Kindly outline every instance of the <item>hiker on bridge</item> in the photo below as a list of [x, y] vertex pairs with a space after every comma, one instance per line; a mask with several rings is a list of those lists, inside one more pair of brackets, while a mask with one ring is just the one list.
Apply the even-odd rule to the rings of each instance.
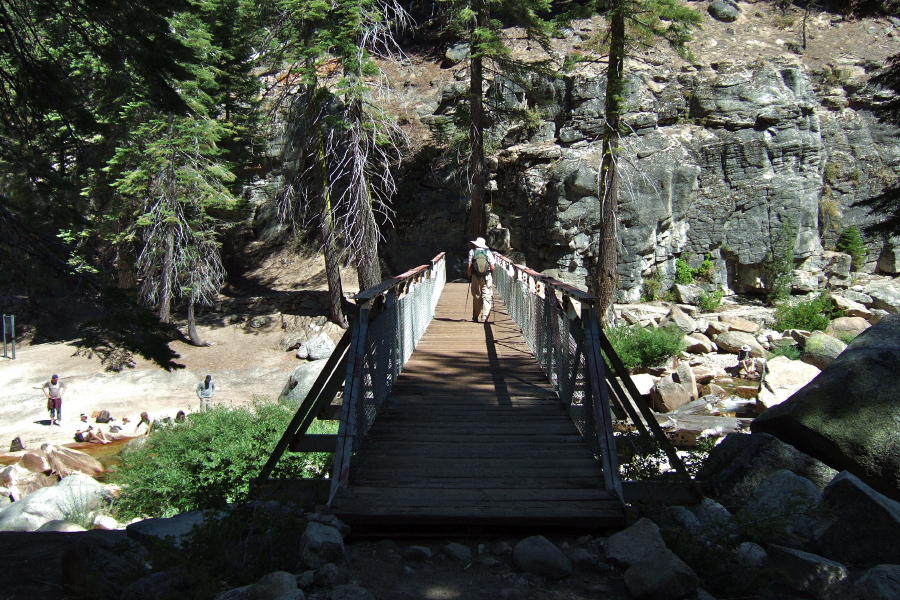
[[492, 307], [493, 285], [492, 272], [496, 262], [483, 237], [479, 237], [471, 243], [474, 247], [469, 250], [468, 261], [468, 275], [470, 279], [470, 289], [473, 300], [473, 322], [486, 322]]

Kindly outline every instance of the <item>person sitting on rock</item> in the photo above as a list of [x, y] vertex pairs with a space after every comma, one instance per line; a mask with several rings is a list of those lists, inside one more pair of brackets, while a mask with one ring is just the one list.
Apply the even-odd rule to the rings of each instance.
[[142, 432], [142, 435], [149, 435], [152, 428], [152, 424], [150, 420], [147, 412], [142, 412], [140, 415], [140, 420], [135, 428], [135, 433], [136, 435], [143, 426], [146, 430]]

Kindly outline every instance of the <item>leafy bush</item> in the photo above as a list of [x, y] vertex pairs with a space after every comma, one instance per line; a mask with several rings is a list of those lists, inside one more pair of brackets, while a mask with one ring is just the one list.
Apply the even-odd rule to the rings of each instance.
[[657, 300], [660, 296], [662, 285], [662, 275], [659, 270], [655, 270], [648, 276], [643, 279], [643, 288], [642, 301], [650, 301]]
[[802, 352], [798, 346], [792, 345], [788, 346], [773, 346], [770, 352], [770, 357], [784, 356], [792, 360], [799, 360], [802, 354]]
[[617, 354], [628, 369], [644, 368], [659, 365], [669, 358], [678, 354], [684, 350], [683, 333], [676, 327], [672, 326], [657, 329], [649, 328], [643, 328], [638, 325], [609, 328], [606, 333]]
[[[199, 508], [222, 508], [245, 497], [249, 489], [249, 479], [258, 475], [295, 412], [295, 406], [289, 402], [276, 402], [255, 397], [251, 407], [234, 409], [218, 405], [206, 412], [191, 414], [184, 423], [164, 424], [155, 428], [144, 444], [128, 448], [121, 454], [121, 463], [111, 474], [111, 481], [123, 487], [116, 508], [119, 519], [143, 516], [167, 516]], [[282, 457], [272, 475], [277, 478], [320, 477], [327, 473], [330, 454], [322, 453], [287, 454]], [[316, 421], [309, 432], [323, 432], [326, 428]]]
[[687, 262], [687, 261], [680, 257], [676, 259], [676, 266], [675, 283], [685, 285], [693, 282], [693, 271]]
[[723, 297], [723, 291], [717, 290], [711, 293], [708, 293], [704, 291], [699, 294], [699, 304], [700, 308], [707, 312], [715, 310], [720, 304]]
[[711, 283], [713, 282], [715, 273], [715, 267], [711, 256], [708, 252], [697, 269], [692, 270], [692, 273], [695, 278], [699, 278]]
[[852, 258], [852, 267], [854, 271], [858, 271], [864, 267], [866, 258], [868, 251], [864, 243], [859, 230], [856, 226], [851, 226], [843, 231], [837, 243], [836, 248], [838, 251], [848, 253]]
[[203, 523], [195, 527], [177, 549], [164, 542], [151, 547], [150, 561], [155, 572], [173, 569], [189, 574], [185, 579], [185, 587], [164, 596], [171, 600], [211, 600], [220, 594], [224, 583], [230, 588], [252, 584], [268, 573], [276, 571], [299, 572], [302, 567], [300, 563], [302, 535], [306, 525], [303, 511], [289, 504], [278, 505], [263, 503], [255, 503], [240, 506], [207, 516]]
[[778, 306], [776, 310], [774, 330], [783, 331], [789, 329], [798, 329], [810, 331], [820, 330], [824, 331], [829, 324], [832, 313], [832, 303], [829, 296], [822, 294], [817, 298], [792, 305], [785, 303]]

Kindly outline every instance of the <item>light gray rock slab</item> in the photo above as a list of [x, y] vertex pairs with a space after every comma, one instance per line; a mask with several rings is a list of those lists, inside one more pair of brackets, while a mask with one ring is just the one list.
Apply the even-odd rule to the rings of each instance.
[[675, 380], [674, 375], [670, 373], [660, 378], [656, 383], [650, 393], [651, 405], [654, 411], [661, 413], [665, 413], [678, 408], [687, 404], [696, 398], [696, 391], [693, 396], [690, 388]]
[[806, 340], [801, 357], [802, 361], [823, 370], [835, 360], [847, 347], [844, 342], [823, 332], [815, 331]]
[[820, 556], [803, 551], [772, 544], [768, 550], [768, 565], [773, 568], [783, 573], [783, 582], [794, 590], [808, 594], [816, 598], [825, 598], [839, 585], [850, 579], [850, 573], [844, 565]]
[[713, 352], [716, 348], [712, 341], [705, 335], [699, 332], [695, 332], [685, 336], [685, 351], [695, 354], [707, 354]]
[[423, 562], [432, 559], [434, 555], [431, 549], [425, 546], [414, 545], [405, 550], [402, 555], [404, 561], [409, 562]]
[[785, 401], [815, 378], [820, 372], [819, 367], [800, 361], [792, 360], [784, 356], [778, 356], [767, 361], [764, 367], [759, 394], [757, 396], [757, 405], [760, 413], [769, 408]]
[[766, 565], [768, 559], [768, 555], [765, 549], [758, 544], [751, 542], [744, 542], [736, 547], [728, 561], [739, 568], [751, 570], [760, 569]]
[[821, 555], [831, 559], [851, 564], [877, 564], [881, 563], [900, 564], [900, 503], [892, 500], [879, 493], [850, 473], [845, 471], [834, 478], [823, 491], [820, 505], [823, 518], [813, 528], [814, 541]]
[[346, 572], [333, 563], [328, 563], [316, 569], [314, 576], [314, 585], [324, 588], [330, 588], [343, 583], [346, 583], [348, 579]]
[[452, 560], [466, 564], [471, 563], [473, 554], [471, 548], [462, 544], [451, 542], [442, 547], [442, 550], [445, 555]]
[[561, 550], [543, 536], [531, 536], [516, 544], [513, 550], [513, 563], [518, 569], [554, 580], [558, 580], [572, 575], [573, 571], [571, 563]]
[[640, 561], [645, 557], [657, 551], [667, 549], [659, 528], [652, 520], [646, 518], [642, 518], [626, 529], [611, 536], [607, 540], [605, 546], [605, 553], [607, 560], [622, 565], [628, 566]]
[[760, 324], [738, 316], [723, 316], [720, 321], [729, 325], [729, 331], [737, 331], [756, 335], [761, 329]]
[[660, 322], [660, 326], [664, 327], [670, 324], [674, 325], [684, 333], [689, 334], [695, 331], [697, 327], [696, 321], [677, 306], [673, 306], [664, 319]]
[[729, 330], [714, 337], [714, 341], [720, 350], [727, 353], [736, 354], [740, 352], [742, 346], [750, 346], [750, 351], [752, 357], [766, 357], [766, 350], [761, 346], [754, 335], [749, 333]]
[[360, 586], [347, 584], [337, 586], [332, 590], [330, 598], [332, 600], [376, 600], [374, 594], [365, 588]]
[[624, 574], [624, 581], [627, 588], [634, 597], [639, 599], [668, 600], [675, 600], [693, 592], [699, 584], [699, 580], [696, 574], [676, 555], [670, 550], [664, 548], [655, 551], [629, 567]]
[[871, 568], [858, 579], [854, 585], [854, 590], [858, 598], [866, 600], [895, 600], [900, 597], [900, 565], [894, 564], [882, 564]]
[[296, 577], [292, 574], [285, 572], [273, 572], [264, 576], [256, 583], [226, 591], [216, 596], [215, 600], [275, 600], [281, 596], [297, 591]]
[[308, 522], [301, 539], [301, 562], [306, 568], [316, 569], [328, 563], [342, 559], [345, 552], [344, 542], [340, 531], [334, 527], [316, 522]]
[[291, 374], [281, 393], [281, 395], [300, 404], [305, 398], [313, 384], [327, 363], [326, 359], [304, 363], [296, 367]]
[[74, 523], [63, 520], [53, 520], [45, 523], [39, 527], [36, 531], [41, 532], [82, 532], [87, 530], [83, 527]]
[[81, 474], [76, 474], [65, 478], [56, 485], [39, 489], [22, 499], [5, 506], [0, 512], [0, 531], [34, 531], [49, 521], [64, 520], [71, 514], [88, 514], [98, 509], [109, 497], [105, 487], [92, 478]]
[[782, 469], [787, 469], [812, 481], [819, 490], [823, 489], [838, 472], [823, 463], [804, 454], [793, 447], [768, 434], [755, 434], [735, 433], [728, 436], [713, 449], [698, 476], [706, 492], [727, 507], [736, 510], [742, 507], [754, 489], [773, 473]]
[[900, 284], [893, 281], [880, 281], [867, 285], [862, 291], [873, 299], [871, 308], [884, 310], [892, 314], [896, 314], [900, 313]]
[[183, 541], [192, 531], [194, 527], [203, 523], [205, 512], [200, 510], [194, 510], [167, 518], [156, 518], [146, 519], [127, 525], [126, 530], [129, 537], [145, 545], [161, 540], [170, 539], [177, 549]]
[[335, 344], [328, 335], [321, 333], [301, 344], [296, 353], [297, 358], [315, 361], [327, 359], [331, 354], [335, 348]]
[[900, 315], [890, 315], [862, 333], [824, 370], [811, 382], [793, 394], [790, 399], [762, 413], [750, 426], [754, 433], [769, 433], [808, 455], [835, 467], [852, 472], [881, 493], [900, 501], [900, 437], [898, 431], [900, 412], [896, 382], [900, 376]]

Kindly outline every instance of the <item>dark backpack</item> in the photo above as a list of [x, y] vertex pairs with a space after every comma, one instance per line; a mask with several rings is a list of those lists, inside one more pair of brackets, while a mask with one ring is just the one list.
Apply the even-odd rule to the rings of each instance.
[[490, 270], [490, 264], [488, 259], [487, 250], [479, 248], [474, 250], [473, 257], [473, 264], [475, 272], [482, 275], [487, 274]]
[[108, 410], [102, 410], [96, 418], [96, 423], [107, 423], [111, 421], [111, 417]]

